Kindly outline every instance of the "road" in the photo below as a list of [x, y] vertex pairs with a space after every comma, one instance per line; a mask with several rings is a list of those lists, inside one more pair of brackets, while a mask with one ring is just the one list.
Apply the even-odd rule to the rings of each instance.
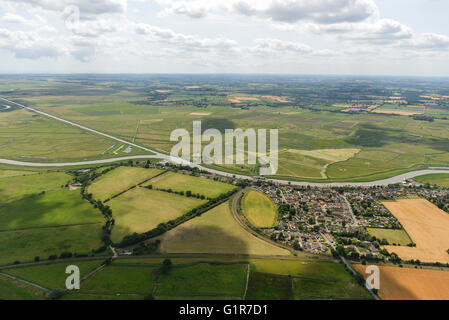
[[[193, 163], [177, 157], [172, 157], [154, 150], [123, 139], [118, 138], [111, 135], [62, 118], [9, 100], [4, 98], [0, 97], [1, 100], [27, 110], [47, 117], [99, 135], [134, 147], [153, 154], [145, 156], [134, 156], [108, 159], [65, 163], [48, 163], [26, 162], [4, 159], [0, 159], [0, 163], [12, 165], [34, 167], [63, 167], [83, 165], [89, 165], [102, 164], [119, 161], [123, 161], [137, 159], [150, 159], [154, 158], [163, 159], [175, 163], [197, 168], [213, 174], [241, 179], [254, 180], [255, 178], [250, 176], [240, 175], [207, 168]], [[422, 175], [438, 173], [449, 173], [449, 167], [437, 167], [429, 169], [409, 172], [387, 179], [369, 182], [354, 182], [318, 183], [291, 181], [272, 179], [265, 180], [284, 185], [319, 187], [334, 187], [349, 186], [358, 187], [381, 186], [386, 186], [392, 184], [401, 183], [406, 180]]]
[[[358, 273], [349, 262], [346, 258], [340, 255], [339, 256], [340, 260], [342, 261], [354, 276], [356, 276]], [[324, 234], [321, 234], [321, 235], [327, 243], [331, 246], [334, 251], [336, 251], [336, 248], [332, 242], [330, 242]], [[380, 300], [379, 296], [370, 289], [366, 288], [372, 297], [376, 300]]]

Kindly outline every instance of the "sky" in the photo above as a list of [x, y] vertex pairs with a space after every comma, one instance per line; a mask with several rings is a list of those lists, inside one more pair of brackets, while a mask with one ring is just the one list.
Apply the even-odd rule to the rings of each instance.
[[445, 0], [0, 0], [0, 73], [224, 73], [279, 74], [392, 75], [409, 76], [449, 76], [449, 1]]

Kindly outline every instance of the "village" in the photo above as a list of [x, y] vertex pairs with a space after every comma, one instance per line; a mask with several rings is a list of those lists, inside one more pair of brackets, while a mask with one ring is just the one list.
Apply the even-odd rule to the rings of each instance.
[[403, 229], [400, 223], [385, 207], [381, 202], [402, 198], [424, 198], [434, 203], [438, 199], [449, 196], [449, 190], [435, 187], [422, 185], [413, 181], [409, 181], [400, 184], [383, 187], [357, 187], [319, 188], [284, 186], [271, 184], [264, 184], [257, 186], [258, 190], [270, 197], [279, 207], [279, 223], [276, 227], [262, 230], [264, 234], [272, 240], [299, 250], [319, 254], [329, 253], [333, 249], [342, 248], [348, 257], [384, 260], [388, 258], [389, 254], [379, 246], [390, 244], [384, 239], [378, 239], [367, 232], [367, 228], [375, 228], [397, 230]]

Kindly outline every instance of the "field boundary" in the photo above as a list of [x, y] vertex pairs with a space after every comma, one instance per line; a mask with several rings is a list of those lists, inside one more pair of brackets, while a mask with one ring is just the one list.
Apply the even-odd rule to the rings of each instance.
[[25, 280], [22, 279], [15, 276], [10, 275], [2, 272], [0, 272], [0, 275], [13, 280], [29, 285], [44, 291], [47, 292], [51, 292], [51, 290], [49, 289], [32, 282]]

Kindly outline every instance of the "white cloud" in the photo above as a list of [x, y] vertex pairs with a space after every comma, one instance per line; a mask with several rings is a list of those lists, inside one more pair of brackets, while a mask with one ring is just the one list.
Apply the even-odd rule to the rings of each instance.
[[320, 24], [327, 24], [347, 22], [358, 22], [363, 21], [377, 14], [378, 10], [373, 0], [212, 0], [193, 0], [189, 1], [179, 0], [155, 0], [161, 4], [168, 6], [164, 11], [164, 14], [182, 14], [194, 18], [202, 18], [213, 14], [232, 13], [246, 16], [259, 18], [275, 22], [290, 23], [306, 22], [309, 21]]
[[50, 11], [54, 11], [63, 13], [65, 8], [69, 6], [75, 6], [79, 8], [82, 15], [89, 16], [93, 16], [103, 14], [119, 13], [121, 14], [126, 13], [127, 5], [127, 0], [57, 0], [3, 0], [8, 1], [13, 3], [29, 5]]
[[190, 35], [186, 35], [181, 33], [177, 33], [172, 30], [142, 23], [133, 25], [136, 34], [143, 36], [149, 41], [159, 41], [167, 43], [183, 49], [196, 50], [216, 50], [231, 51], [236, 49], [238, 45], [236, 41], [221, 37], [215, 38], [206, 38]]
[[23, 59], [30, 59], [34, 60], [42, 58], [56, 58], [64, 54], [64, 48], [51, 39], [44, 38], [40, 36], [36, 32], [10, 31], [6, 29], [0, 29], [0, 49], [2, 49], [11, 52], [16, 58]]

